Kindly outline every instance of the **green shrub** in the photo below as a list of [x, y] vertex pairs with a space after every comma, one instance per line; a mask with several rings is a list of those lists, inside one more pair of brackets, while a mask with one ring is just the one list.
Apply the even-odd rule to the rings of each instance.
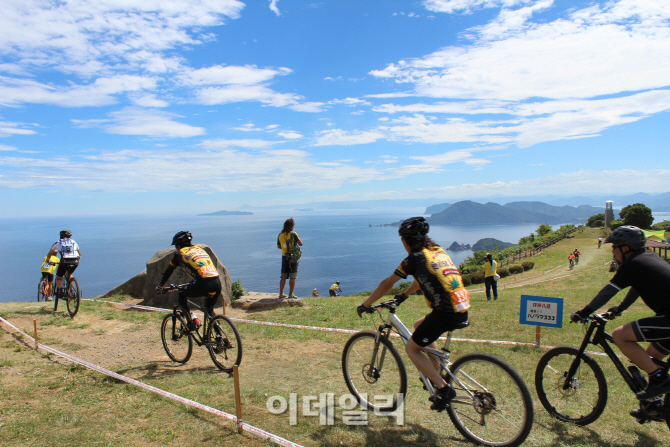
[[621, 220], [614, 220], [610, 223], [610, 227], [613, 231], [614, 230], [624, 225], [624, 222]]
[[517, 274], [525, 272], [523, 266], [519, 265], [510, 265], [508, 268], [508, 269], [511, 274]]
[[592, 222], [590, 226], [593, 228], [602, 227], [604, 226], [604, 221], [602, 220], [596, 220]]
[[508, 276], [510, 276], [510, 271], [505, 267], [504, 267], [497, 270], [497, 274], [502, 278], [504, 278]]
[[245, 295], [245, 290], [242, 285], [240, 280], [238, 278], [238, 280], [232, 283], [232, 301], [234, 301]]
[[534, 262], [530, 261], [526, 261], [522, 263], [522, 267], [524, 271], [531, 270], [534, 266]]
[[[395, 295], [399, 293], [403, 292], [407, 289], [412, 285], [412, 281], [401, 281], [398, 285], [391, 288], [387, 294], [388, 295]], [[416, 294], [414, 295], [422, 294], [422, 293], [419, 288], [419, 290], [413, 294]]]
[[484, 282], [484, 272], [478, 272], [470, 275], [471, 284], [480, 284]]
[[653, 230], [660, 231], [658, 230], [663, 230], [670, 231], [670, 220], [665, 220], [663, 221], [655, 224], [650, 228]]
[[467, 274], [465, 275], [461, 275], [462, 280], [465, 287], [469, 286], [472, 284], [471, 279], [471, 275], [467, 275]]

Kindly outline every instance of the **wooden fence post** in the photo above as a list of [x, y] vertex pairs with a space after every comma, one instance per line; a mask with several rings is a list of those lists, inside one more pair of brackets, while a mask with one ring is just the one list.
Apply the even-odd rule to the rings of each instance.
[[240, 391], [239, 374], [239, 370], [238, 365], [234, 365], [233, 368], [234, 383], [235, 395], [236, 413], [237, 417], [238, 433], [241, 434], [243, 433], [243, 429], [241, 424], [242, 420], [241, 401]]

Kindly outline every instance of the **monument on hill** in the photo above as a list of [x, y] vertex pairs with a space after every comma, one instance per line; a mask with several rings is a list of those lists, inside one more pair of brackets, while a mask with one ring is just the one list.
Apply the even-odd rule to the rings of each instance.
[[605, 227], [609, 227], [609, 226], [614, 219], [613, 209], [612, 208], [613, 203], [610, 199], [610, 201], [606, 201], [605, 212]]

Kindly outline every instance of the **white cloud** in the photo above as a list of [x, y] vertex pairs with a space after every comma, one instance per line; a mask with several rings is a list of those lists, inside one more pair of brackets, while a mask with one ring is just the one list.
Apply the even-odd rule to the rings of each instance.
[[258, 139], [242, 139], [238, 140], [218, 139], [213, 139], [211, 140], [203, 140], [199, 145], [206, 149], [224, 149], [232, 147], [248, 148], [253, 149], [259, 149], [268, 148], [283, 142], [281, 141], [273, 141]]
[[281, 14], [277, 6], [277, 5], [279, 2], [279, 0], [270, 0], [270, 9], [278, 16], [282, 15]]
[[320, 132], [320, 136], [315, 141], [314, 146], [335, 145], [354, 145], [371, 143], [385, 137], [383, 133], [377, 131], [361, 132], [349, 132], [339, 129], [334, 129]]
[[270, 69], [266, 68], [262, 69], [252, 66], [227, 66], [219, 65], [186, 72], [179, 77], [185, 84], [192, 85], [253, 85], [263, 83], [272, 80], [275, 76], [291, 74], [292, 70], [283, 67], [278, 69]]
[[259, 102], [276, 107], [284, 107], [297, 105], [301, 97], [297, 95], [278, 93], [262, 85], [234, 85], [236, 86], [216, 87], [209, 87], [201, 89], [197, 94], [197, 101], [202, 104], [211, 105], [250, 101]]
[[298, 139], [303, 138], [303, 135], [297, 132], [289, 131], [281, 131], [277, 133], [278, 135], [284, 138], [293, 140], [294, 139]]
[[26, 128], [27, 124], [23, 123], [19, 123], [0, 121], [0, 137], [7, 137], [15, 135], [32, 135], [36, 134], [36, 131]]
[[154, 108], [163, 107], [168, 107], [169, 103], [166, 101], [158, 99], [153, 94], [149, 94], [139, 97], [130, 97], [136, 105], [143, 107], [150, 107]]
[[109, 113], [110, 118], [103, 120], [72, 120], [75, 125], [79, 127], [102, 127], [106, 133], [129, 135], [143, 135], [158, 138], [180, 138], [197, 136], [205, 134], [205, 129], [178, 122], [173, 120], [177, 115], [170, 113], [153, 110], [147, 110], [131, 107], [127, 107], [119, 111]]

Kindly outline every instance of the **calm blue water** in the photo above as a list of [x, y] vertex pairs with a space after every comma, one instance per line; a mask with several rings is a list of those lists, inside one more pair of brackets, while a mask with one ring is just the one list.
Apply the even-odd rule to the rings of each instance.
[[[275, 214], [256, 214], [252, 216], [184, 216], [180, 217], [114, 216], [0, 219], [0, 243], [4, 250], [0, 263], [4, 280], [0, 285], [0, 302], [35, 300], [40, 263], [63, 228], [69, 229], [82, 250], [82, 260], [76, 273], [85, 298], [101, 295], [145, 269], [147, 260], [160, 250], [168, 248], [174, 234], [181, 230], [192, 231], [195, 242], [210, 245], [227, 268], [233, 281], [240, 279], [246, 290], [258, 292], [278, 292], [281, 252], [276, 247], [276, 239], [287, 216]], [[391, 274], [406, 254], [397, 235], [397, 228], [368, 226], [394, 222], [414, 214], [404, 209], [403, 213], [335, 215], [292, 214], [296, 221], [295, 230], [304, 242], [296, 289], [297, 296], [309, 296], [315, 287], [323, 296], [334, 281], [339, 280], [345, 294], [373, 290], [381, 280]], [[446, 248], [453, 242], [473, 244], [479, 239], [490, 237], [514, 243], [535, 230], [539, 224], [506, 226], [433, 226], [430, 231], [431, 238]], [[456, 265], [472, 253], [467, 251], [450, 253]]]

